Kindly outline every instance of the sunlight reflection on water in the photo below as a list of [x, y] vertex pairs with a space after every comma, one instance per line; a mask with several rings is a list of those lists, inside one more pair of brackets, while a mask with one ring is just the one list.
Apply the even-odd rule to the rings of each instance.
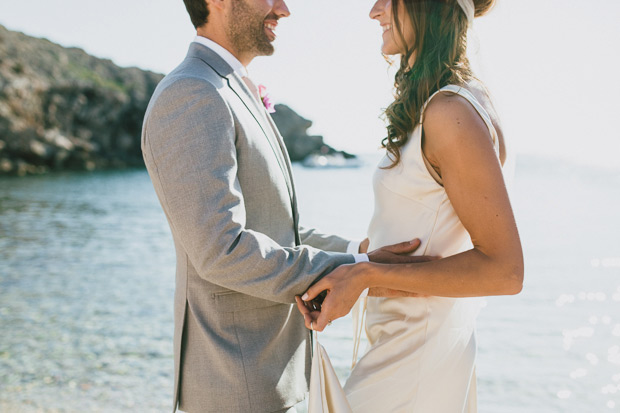
[[[172, 394], [172, 304], [175, 258], [169, 229], [145, 170], [80, 174], [64, 174], [18, 179], [0, 178], [0, 330], [6, 334], [0, 335], [0, 411], [120, 411], [137, 410], [144, 412], [169, 410]], [[530, 159], [521, 160], [514, 183], [514, 205], [526, 255], [525, 291], [515, 297], [488, 297], [478, 320], [478, 377], [479, 411], [493, 413], [532, 412], [596, 412], [620, 407], [620, 311], [620, 274], [618, 260], [620, 226], [615, 206], [620, 205], [620, 176], [595, 170], [568, 168]], [[309, 170], [294, 166], [303, 224], [357, 238], [363, 237], [373, 208], [370, 186], [373, 163], [356, 170]], [[349, 317], [338, 320], [321, 338], [340, 377], [345, 380], [351, 364], [352, 330]]]

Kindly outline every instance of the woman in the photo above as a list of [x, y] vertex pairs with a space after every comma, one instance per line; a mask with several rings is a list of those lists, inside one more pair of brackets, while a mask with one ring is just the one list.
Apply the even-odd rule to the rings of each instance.
[[353, 412], [396, 412], [447, 413], [476, 411], [475, 368], [476, 345], [474, 324], [480, 303], [470, 297], [515, 294], [521, 291], [523, 276], [523, 257], [518, 233], [502, 174], [502, 165], [506, 157], [504, 141], [495, 112], [485, 89], [473, 76], [466, 55], [467, 30], [474, 17], [485, 14], [493, 6], [494, 0], [389, 0], [377, 0], [370, 14], [383, 28], [382, 52], [386, 55], [401, 55], [401, 65], [395, 80], [396, 98], [386, 111], [389, 136], [382, 142], [387, 152], [374, 175], [375, 211], [369, 227], [370, 250], [417, 236], [423, 241], [416, 254], [444, 258], [420, 264], [392, 265], [369, 263], [340, 267], [311, 287], [302, 298], [308, 303], [324, 290], [327, 294], [320, 312], [312, 310], [298, 299], [298, 305], [306, 320], [306, 327], [321, 331], [332, 320], [347, 314], [362, 292], [368, 287], [366, 326], [370, 347], [354, 368], [345, 388]]

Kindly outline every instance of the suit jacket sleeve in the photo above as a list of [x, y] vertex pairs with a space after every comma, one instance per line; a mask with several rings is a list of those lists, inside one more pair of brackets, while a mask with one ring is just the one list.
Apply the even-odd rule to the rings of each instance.
[[290, 248], [283, 247], [264, 234], [246, 228], [244, 199], [237, 176], [236, 127], [232, 111], [214, 85], [203, 79], [183, 78], [174, 81], [162, 90], [152, 104], [144, 124], [143, 141], [143, 155], [157, 193], [176, 240], [186, 252], [189, 259], [201, 278], [226, 288], [275, 302], [292, 303], [296, 294], [301, 294], [314, 282], [340, 265], [354, 262], [353, 255], [327, 252], [306, 246]]
[[336, 235], [329, 235], [321, 233], [320, 231], [314, 228], [306, 228], [300, 225], [299, 233], [302, 244], [328, 251], [341, 252], [346, 252], [349, 244], [350, 240], [341, 237]]

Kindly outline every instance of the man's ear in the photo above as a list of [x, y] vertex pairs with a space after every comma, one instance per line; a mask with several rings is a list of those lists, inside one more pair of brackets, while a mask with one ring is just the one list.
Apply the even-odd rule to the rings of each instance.
[[217, 9], [221, 11], [225, 9], [226, 4], [229, 0], [205, 0], [209, 9], [213, 8]]

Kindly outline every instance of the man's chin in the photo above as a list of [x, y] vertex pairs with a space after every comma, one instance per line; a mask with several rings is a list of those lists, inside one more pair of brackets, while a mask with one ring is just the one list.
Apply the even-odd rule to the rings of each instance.
[[257, 55], [260, 56], [270, 56], [274, 54], [275, 50], [274, 46], [270, 43], [266, 44], [263, 44], [258, 47], [258, 51]]

